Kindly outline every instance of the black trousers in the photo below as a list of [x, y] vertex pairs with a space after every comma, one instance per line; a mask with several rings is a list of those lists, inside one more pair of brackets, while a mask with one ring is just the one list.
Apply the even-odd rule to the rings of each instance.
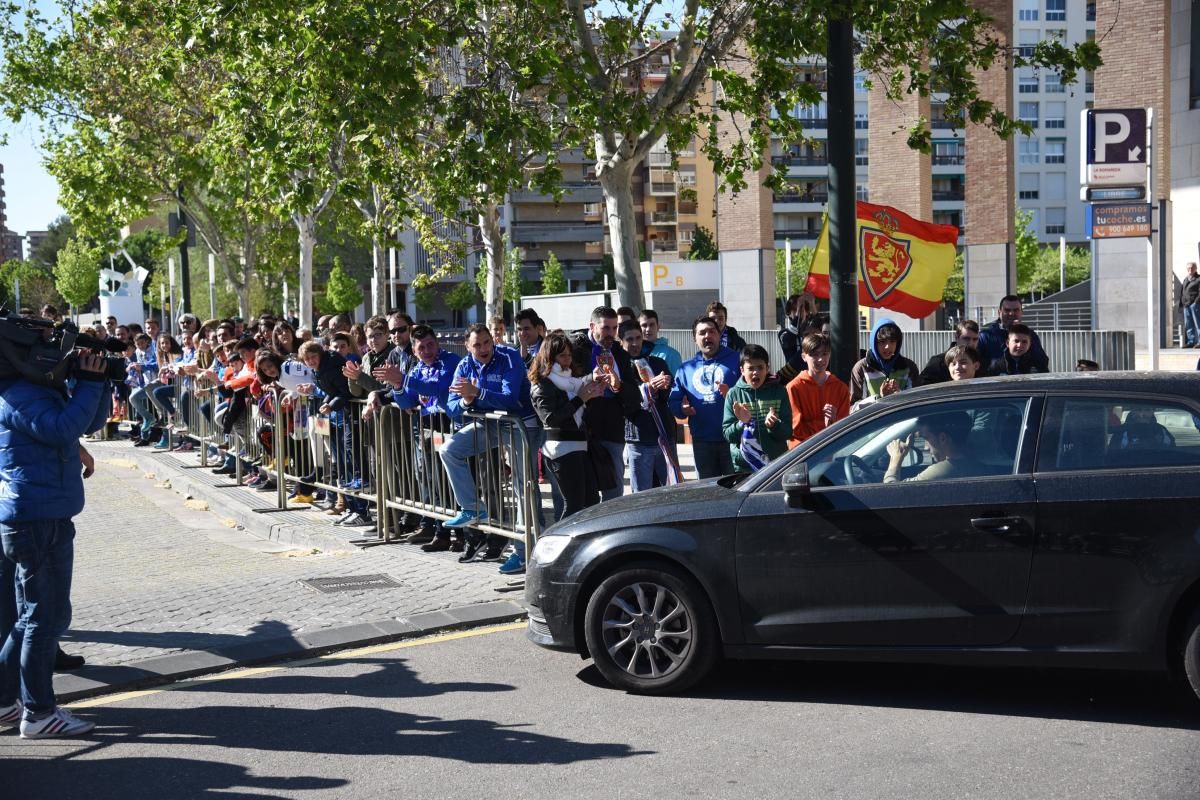
[[545, 461], [558, 479], [564, 501], [561, 519], [598, 503], [600, 499], [593, 462], [586, 450], [566, 453]]

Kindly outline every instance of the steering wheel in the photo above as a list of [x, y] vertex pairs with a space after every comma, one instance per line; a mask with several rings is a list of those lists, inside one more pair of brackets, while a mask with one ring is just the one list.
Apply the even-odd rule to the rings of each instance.
[[851, 454], [844, 457], [843, 462], [843, 467], [847, 485], [863, 484], [876, 482], [873, 476], [873, 472], [863, 459], [855, 455]]

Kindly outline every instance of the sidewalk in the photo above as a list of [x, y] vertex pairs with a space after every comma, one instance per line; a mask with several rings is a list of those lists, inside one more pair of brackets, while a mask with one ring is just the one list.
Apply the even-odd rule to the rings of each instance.
[[[519, 581], [499, 575], [496, 562], [457, 563], [458, 553], [423, 553], [419, 547], [399, 544], [360, 548], [350, 543], [362, 530], [336, 528], [328, 515], [308, 510], [258, 514], [252, 509], [274, 507], [275, 496], [242, 487], [201, 467], [195, 454], [174, 454], [133, 447], [127, 440], [86, 442], [97, 461], [97, 473], [87, 481], [87, 505], [78, 518], [72, 625], [62, 644], [67, 652], [87, 657], [85, 669], [56, 676], [56, 690], [63, 701], [170, 681], [227, 668], [452, 629], [514, 620], [524, 615]], [[695, 478], [690, 446], [680, 446], [685, 478]], [[313, 587], [323, 579], [334, 585], [328, 594]]]

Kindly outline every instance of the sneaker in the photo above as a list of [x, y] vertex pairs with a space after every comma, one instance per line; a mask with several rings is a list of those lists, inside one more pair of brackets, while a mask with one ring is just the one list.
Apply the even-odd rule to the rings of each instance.
[[332, 525], [342, 525], [356, 515], [357, 512], [349, 511], [344, 511], [337, 518], [332, 521]]
[[54, 738], [81, 735], [92, 731], [95, 727], [95, 723], [78, 719], [64, 708], [59, 707], [51, 714], [39, 720], [33, 721], [27, 719], [22, 721], [20, 725], [20, 736], [24, 739], [33, 739]]
[[312, 505], [314, 500], [313, 496], [309, 494], [296, 494], [290, 498], [290, 501], [297, 504]]
[[162, 439], [153, 445], [153, 450], [164, 451], [169, 449], [168, 439]]
[[513, 552], [503, 564], [499, 567], [498, 572], [503, 575], [512, 575], [523, 574], [525, 570], [524, 558], [517, 552]]
[[441, 523], [443, 528], [460, 528], [487, 521], [488, 515], [486, 511], [475, 512], [464, 510], [460, 510], [460, 512], [454, 517]]
[[267, 478], [255, 486], [256, 490], [260, 492], [273, 492], [277, 490], [277, 484], [272, 478]]
[[23, 708], [19, 702], [15, 702], [7, 707], [0, 707], [0, 730], [16, 727], [20, 724], [23, 712]]
[[345, 527], [364, 527], [372, 525], [374, 521], [368, 514], [357, 512], [349, 512], [348, 516], [334, 523]]
[[262, 483], [266, 478], [260, 473], [256, 473], [245, 482], [245, 487], [256, 487]]

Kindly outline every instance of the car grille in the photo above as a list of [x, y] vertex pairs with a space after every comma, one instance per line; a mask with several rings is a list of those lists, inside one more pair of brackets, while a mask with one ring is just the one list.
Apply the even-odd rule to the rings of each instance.
[[531, 616], [529, 619], [529, 629], [533, 634], [546, 637], [550, 637], [551, 633], [550, 629], [545, 620], [539, 619]]

